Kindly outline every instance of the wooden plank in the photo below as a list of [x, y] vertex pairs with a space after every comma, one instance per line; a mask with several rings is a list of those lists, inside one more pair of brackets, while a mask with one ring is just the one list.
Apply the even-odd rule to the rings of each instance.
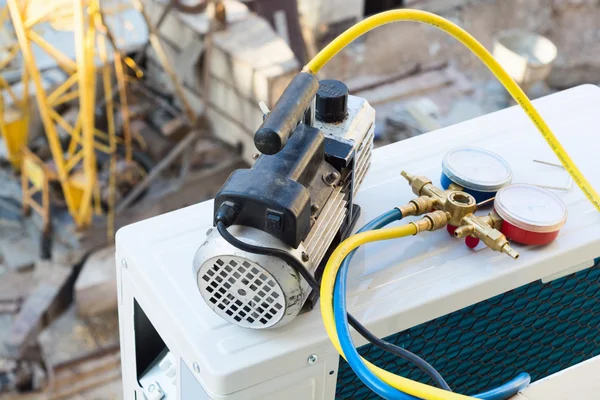
[[39, 256], [39, 245], [26, 235], [19, 235], [0, 242], [0, 254], [2, 255], [4, 265], [10, 269], [17, 271], [23, 271], [33, 268], [34, 265]]
[[68, 365], [63, 366], [57, 369], [55, 377], [55, 391], [57, 386], [65, 387], [72, 386], [80, 386], [76, 383], [87, 380], [97, 374], [118, 368], [120, 364], [120, 356], [118, 351], [115, 351], [99, 357], [94, 357], [88, 360], [81, 361]]
[[52, 372], [51, 385], [53, 393], [59, 392], [64, 388], [75, 386], [87, 381], [99, 373], [119, 366], [119, 340], [118, 317], [117, 312], [110, 312], [94, 317], [83, 319], [77, 316], [75, 306], [72, 306], [39, 334], [38, 340], [45, 362]]
[[376, 105], [404, 99], [411, 97], [420, 95], [449, 86], [454, 82], [455, 76], [448, 68], [441, 70], [429, 71], [424, 73], [415, 75], [390, 83], [376, 87], [372, 89], [359, 92], [355, 95], [365, 98], [372, 106]]
[[192, 108], [198, 115], [203, 115], [205, 106], [204, 101], [200, 94], [197, 90], [192, 90], [187, 86], [183, 86], [183, 90], [186, 96], [186, 98]]
[[22, 303], [19, 301], [13, 301], [15, 302], [0, 302], [0, 314], [14, 314], [18, 312]]
[[42, 392], [29, 392], [25, 393], [9, 393], [3, 394], [0, 398], [2, 400], [48, 400], [46, 393]]
[[[107, 366], [106, 369], [99, 369], [98, 371], [94, 371], [91, 376], [84, 380], [77, 381], [68, 386], [62, 386], [50, 395], [50, 400], [68, 399], [72, 396], [76, 399], [88, 399], [87, 392], [92, 389], [101, 387], [107, 384], [120, 380], [121, 376], [121, 370], [118, 364], [115, 366]], [[110, 399], [110, 397], [94, 397], [97, 399]], [[104, 395], [103, 391], [99, 392]]]
[[408, 77], [418, 72], [419, 70], [417, 65], [410, 66], [403, 66], [403, 70], [388, 74], [363, 74], [351, 77], [345, 80], [344, 81], [351, 94], [371, 89]]
[[183, 114], [181, 114], [170, 120], [161, 126], [161, 132], [163, 136], [175, 142], [180, 140], [184, 138], [190, 131], [190, 127], [185, 118]]
[[70, 302], [72, 269], [46, 262], [38, 262], [36, 276], [37, 283], [23, 304], [19, 313], [16, 317], [5, 342], [5, 348], [8, 354], [13, 357], [20, 357], [28, 346], [35, 338], [42, 327], [47, 324], [48, 320], [57, 314], [65, 303]]
[[218, 165], [223, 159], [227, 157], [227, 152], [230, 151], [221, 144], [212, 139], [200, 138], [196, 143], [190, 160], [192, 168], [197, 168], [206, 167], [212, 165]]
[[[116, 216], [115, 225], [117, 229], [126, 225], [167, 212], [175, 210], [213, 197], [233, 170], [247, 166], [240, 158], [230, 155], [231, 159], [225, 160], [216, 166], [199, 171], [188, 173], [183, 183], [175, 182], [158, 193], [149, 196]], [[81, 234], [79, 245], [83, 250], [88, 251], [99, 249], [107, 245], [106, 230], [106, 221], [98, 221], [91, 227]]]
[[75, 303], [78, 315], [85, 317], [97, 315], [109, 311], [116, 311], [118, 306], [117, 293], [117, 286], [115, 260], [115, 250], [113, 246], [94, 252], [87, 258], [75, 283], [74, 290]]
[[50, 398], [55, 399], [64, 398], [119, 378], [120, 374], [119, 338], [118, 317], [116, 310], [87, 318], [80, 318], [77, 314], [75, 306], [72, 306], [39, 334], [38, 341], [46, 364], [51, 371], [49, 388]]
[[168, 154], [152, 169], [144, 179], [144, 180], [134, 187], [132, 191], [117, 205], [116, 210], [117, 213], [122, 212], [124, 210], [142, 194], [159, 175], [177, 159], [188, 147], [192, 146], [195, 140], [199, 137], [200, 133], [198, 130], [192, 130], [187, 133], [185, 138], [178, 142], [176, 146], [172, 148]]
[[88, 399], [93, 400], [119, 400], [123, 399], [123, 387], [120, 375], [116, 379], [85, 390], [72, 397], [69, 397], [65, 400], [84, 400]]
[[[173, 142], [164, 137], [159, 131], [149, 124], [143, 119], [135, 119], [130, 122], [130, 127], [133, 137], [141, 137], [147, 146], [146, 151], [153, 160], [159, 160], [163, 158], [173, 146]], [[151, 112], [149, 109], [147, 112]]]
[[81, 383], [76, 387], [72, 387], [70, 391], [65, 390], [68, 388], [63, 388], [52, 393], [43, 392], [11, 393], [0, 395], [0, 399], [5, 400], [52, 400], [56, 399], [69, 400], [118, 400], [123, 399], [123, 390], [120, 372], [120, 368], [115, 368], [102, 374], [94, 379], [87, 382]]
[[33, 273], [31, 271], [27, 272], [21, 272], [9, 271], [1, 275], [0, 282], [0, 303], [10, 303], [19, 302], [26, 298], [32, 286], [32, 277]]

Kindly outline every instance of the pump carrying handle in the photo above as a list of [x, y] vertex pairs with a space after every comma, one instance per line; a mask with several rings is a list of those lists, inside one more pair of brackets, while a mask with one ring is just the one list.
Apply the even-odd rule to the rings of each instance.
[[254, 138], [254, 142], [257, 149], [263, 154], [272, 155], [277, 153], [282, 150], [293, 131], [299, 122], [303, 119], [305, 112], [310, 106], [319, 88], [319, 82], [315, 75], [307, 72], [301, 72], [294, 77], [260, 127], [256, 132]]

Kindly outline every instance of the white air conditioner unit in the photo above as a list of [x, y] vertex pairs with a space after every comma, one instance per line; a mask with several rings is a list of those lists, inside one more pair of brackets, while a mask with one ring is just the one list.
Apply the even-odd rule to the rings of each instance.
[[[521, 256], [517, 261], [482, 246], [472, 250], [443, 230], [369, 245], [357, 253], [350, 270], [348, 305], [354, 316], [375, 333], [420, 355], [436, 367], [455, 391], [470, 394], [492, 387], [525, 370], [536, 380], [600, 354], [600, 268], [594, 259], [600, 256], [600, 215], [574, 184], [569, 190], [555, 191], [568, 207], [569, 218], [556, 241], [544, 247], [514, 246]], [[200, 294], [193, 271], [193, 257], [213, 223], [213, 201], [207, 201], [125, 227], [118, 232], [116, 245], [124, 399], [241, 400], [321, 400], [374, 398], [341, 359], [327, 337], [318, 308], [303, 313], [281, 328], [254, 330], [228, 323], [209, 308]], [[371, 168], [355, 200], [362, 208], [359, 226], [390, 209], [404, 204], [415, 196], [400, 174], [401, 169], [428, 176], [438, 185], [443, 155], [452, 147], [472, 145], [490, 150], [505, 158], [513, 170], [513, 182], [564, 187], [569, 177], [563, 169], [533, 162], [533, 158], [556, 163], [555, 156], [522, 110], [515, 107], [374, 150]], [[600, 88], [588, 84], [534, 101], [539, 110], [593, 187], [600, 188], [600, 111]], [[406, 377], [427, 381], [414, 369], [377, 349], [367, 346], [359, 350], [368, 359]], [[365, 340], [355, 335], [356, 344], [365, 345]]]

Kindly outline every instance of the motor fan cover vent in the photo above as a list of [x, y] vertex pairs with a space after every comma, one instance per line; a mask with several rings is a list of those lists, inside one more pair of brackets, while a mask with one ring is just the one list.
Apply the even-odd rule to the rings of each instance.
[[283, 318], [286, 308], [285, 297], [281, 287], [274, 277], [266, 270], [254, 262], [242, 257], [221, 255], [206, 260], [198, 271], [198, 286], [205, 301], [219, 316], [232, 323], [245, 327], [256, 329], [268, 328], [276, 324]]

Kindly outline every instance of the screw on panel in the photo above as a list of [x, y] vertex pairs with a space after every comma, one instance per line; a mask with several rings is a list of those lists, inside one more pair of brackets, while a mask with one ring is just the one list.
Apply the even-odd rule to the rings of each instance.
[[307, 360], [309, 364], [313, 365], [314, 364], [317, 362], [318, 358], [319, 357], [315, 354], [313, 354], [309, 356]]
[[121, 262], [121, 266], [126, 269], [127, 269], [127, 263], [125, 259], [122, 259]]
[[193, 369], [196, 373], [200, 373], [200, 368], [198, 363], [193, 363]]
[[259, 158], [260, 154], [258, 153], [253, 153], [252, 155], [252, 159], [255, 160], [257, 160]]
[[311, 214], [316, 214], [319, 210], [319, 206], [317, 204], [313, 204], [312, 206], [311, 204]]
[[323, 177], [323, 181], [328, 185], [333, 186], [336, 184], [340, 177], [340, 174], [337, 172], [330, 172], [332, 173], [324, 174]]
[[148, 392], [151, 393], [155, 391], [156, 387], [154, 384], [150, 384], [148, 387]]
[[309, 259], [309, 257], [308, 253], [307, 253], [303, 251], [301, 257], [302, 257], [302, 261], [307, 262]]

